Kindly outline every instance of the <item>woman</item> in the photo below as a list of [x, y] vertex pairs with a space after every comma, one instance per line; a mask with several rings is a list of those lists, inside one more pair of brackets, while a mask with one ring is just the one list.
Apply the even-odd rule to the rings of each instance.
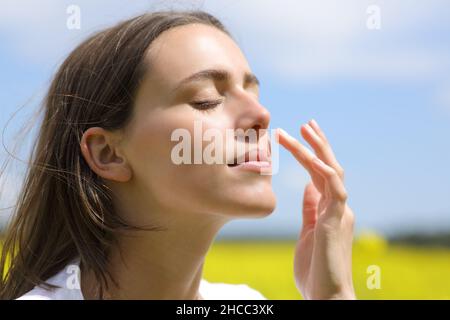
[[[178, 128], [193, 134], [195, 122], [200, 122], [203, 130], [267, 130], [270, 118], [269, 112], [258, 101], [258, 80], [251, 72], [245, 57], [222, 24], [212, 16], [200, 11], [166, 11], [141, 15], [93, 35], [74, 50], [58, 69], [44, 103], [45, 113], [31, 159], [31, 164], [3, 248], [1, 264], [1, 299], [264, 299], [261, 294], [248, 286], [210, 283], [202, 279], [202, 270], [206, 254], [219, 229], [232, 219], [267, 216], [274, 210], [276, 202], [271, 185], [271, 176], [260, 174], [263, 163], [267, 165], [269, 145], [262, 148], [255, 162], [236, 165], [236, 157], [226, 159], [226, 163], [175, 164], [171, 157], [175, 143], [171, 137]], [[351, 269], [353, 214], [347, 204], [342, 171], [323, 132], [315, 121], [301, 126], [301, 134], [314, 150], [315, 155], [282, 130], [277, 133], [277, 141], [290, 151], [312, 177], [305, 190], [303, 208], [303, 226], [296, 250], [294, 269], [296, 284], [303, 297], [310, 299], [354, 299]], [[248, 162], [248, 151], [255, 147], [254, 142], [239, 141], [233, 137], [225, 145], [245, 145], [247, 153], [237, 155]]]

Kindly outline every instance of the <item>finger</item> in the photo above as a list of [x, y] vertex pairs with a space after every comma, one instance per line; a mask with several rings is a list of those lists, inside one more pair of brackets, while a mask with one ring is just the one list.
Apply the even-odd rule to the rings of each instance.
[[344, 204], [347, 199], [347, 192], [342, 181], [335, 170], [331, 167], [326, 164], [318, 158], [313, 159], [313, 168], [323, 177], [325, 181], [326, 189], [331, 200], [335, 202]]
[[335, 167], [334, 167], [337, 171], [342, 180], [344, 179], [344, 171], [342, 167], [336, 159], [334, 152], [332, 149], [331, 145], [325, 134], [318, 124], [316, 120], [312, 119], [311, 119], [309, 123], [310, 125], [314, 130], [321, 138], [329, 148], [332, 156], [335, 162]]
[[329, 142], [325, 134], [319, 126], [317, 122], [313, 119], [312, 118], [309, 122], [310, 125], [314, 130], [321, 138], [321, 139], [327, 143], [329, 143]]
[[290, 135], [284, 130], [280, 128], [277, 129], [280, 144], [284, 146], [287, 150], [293, 154], [293, 155], [302, 165], [306, 169], [310, 172], [315, 172], [312, 169], [312, 160], [315, 156], [309, 149], [304, 146], [296, 139]]
[[317, 158], [309, 149], [304, 146], [296, 139], [279, 127], [277, 130], [277, 141], [291, 153], [309, 173], [312, 179], [315, 184], [319, 189], [319, 191], [323, 191], [323, 178], [318, 174], [315, 171], [312, 167], [312, 159]]
[[309, 182], [306, 186], [304, 191], [302, 212], [303, 218], [303, 228], [307, 228], [307, 227], [315, 225], [317, 220], [318, 212], [318, 205], [321, 195], [312, 182]]
[[312, 126], [310, 120], [310, 123], [306, 124], [301, 127], [301, 134], [305, 140], [309, 143], [319, 158], [323, 161], [328, 165], [335, 169], [341, 179], [344, 179], [344, 172], [342, 166], [338, 162], [331, 147], [331, 146], [323, 135], [323, 133], [319, 134]]

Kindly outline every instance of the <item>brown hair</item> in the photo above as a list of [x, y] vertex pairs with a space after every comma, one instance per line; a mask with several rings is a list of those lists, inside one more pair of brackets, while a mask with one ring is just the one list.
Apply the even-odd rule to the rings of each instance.
[[45, 280], [54, 275], [76, 257], [80, 257], [80, 263], [95, 274], [101, 289], [107, 286], [107, 279], [112, 277], [107, 271], [108, 255], [118, 232], [131, 227], [115, 214], [111, 199], [112, 194], [100, 177], [91, 170], [81, 154], [80, 143], [84, 131], [92, 126], [99, 126], [109, 130], [123, 128], [132, 117], [133, 99], [144, 73], [148, 72], [149, 66], [144, 63], [144, 56], [151, 43], [163, 32], [174, 27], [195, 23], [210, 25], [228, 34], [224, 26], [213, 16], [202, 11], [181, 11], [169, 10], [143, 14], [96, 33], [83, 42], [66, 58], [55, 75], [42, 106], [45, 115], [29, 159], [30, 164], [6, 234], [0, 261], [0, 299], [15, 299], [38, 285], [46, 285]]

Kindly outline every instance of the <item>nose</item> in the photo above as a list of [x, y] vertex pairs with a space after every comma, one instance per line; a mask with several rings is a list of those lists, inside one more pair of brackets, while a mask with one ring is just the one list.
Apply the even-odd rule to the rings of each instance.
[[249, 129], [253, 129], [257, 131], [257, 133], [259, 129], [267, 129], [269, 125], [270, 121], [270, 112], [252, 95], [244, 91], [240, 96], [238, 102], [237, 100], [238, 112], [236, 122], [236, 128], [241, 128], [245, 131]]
[[[235, 96], [235, 100], [231, 109], [234, 111], [235, 129], [241, 132], [236, 134], [235, 137], [240, 143], [245, 142], [245, 148], [249, 147], [250, 143], [256, 142], [258, 150], [267, 150], [264, 152], [258, 151], [258, 158], [268, 157], [271, 153], [271, 145], [268, 133], [265, 131], [268, 129], [270, 121], [270, 113], [258, 100], [255, 96], [243, 90]], [[256, 138], [255, 142], [251, 137]], [[251, 157], [255, 156], [253, 153]]]

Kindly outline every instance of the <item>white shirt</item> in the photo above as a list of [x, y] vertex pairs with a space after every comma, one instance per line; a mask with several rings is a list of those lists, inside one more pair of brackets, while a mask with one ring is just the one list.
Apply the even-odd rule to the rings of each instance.
[[[18, 298], [18, 300], [84, 300], [82, 292], [80, 288], [80, 276], [79, 259], [77, 258], [58, 273], [45, 282], [58, 286], [58, 288], [48, 290], [40, 286], [36, 286], [31, 290]], [[211, 283], [202, 278], [199, 289], [200, 295], [206, 300], [263, 300], [267, 299], [261, 293], [245, 284], [237, 284]]]

